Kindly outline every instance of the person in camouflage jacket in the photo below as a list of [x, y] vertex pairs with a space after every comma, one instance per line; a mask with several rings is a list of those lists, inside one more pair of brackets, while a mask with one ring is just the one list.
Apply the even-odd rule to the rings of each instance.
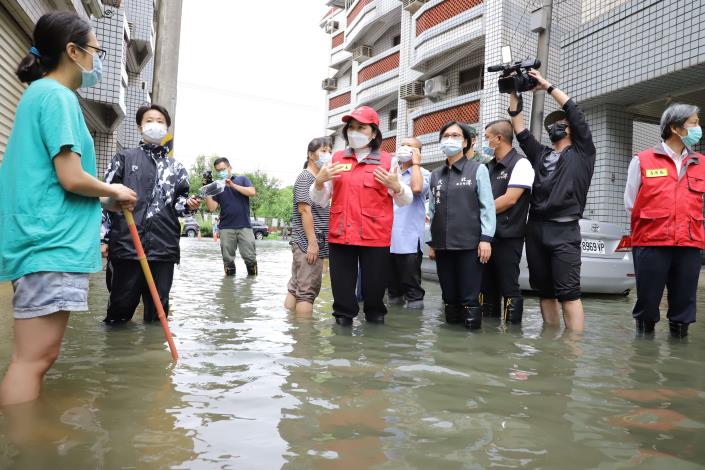
[[[170, 155], [167, 143], [167, 130], [171, 123], [170, 115], [162, 106], [152, 104], [140, 108], [137, 112], [136, 120], [142, 139], [138, 147], [119, 151], [113, 158], [105, 174], [105, 182], [110, 183], [120, 183], [133, 189], [139, 197], [133, 213], [135, 221], [164, 309], [168, 313], [168, 299], [173, 277], [174, 267], [180, 260], [180, 243], [181, 229], [179, 219], [197, 209], [201, 203], [196, 199], [189, 197], [189, 178], [185, 167]], [[110, 298], [107, 309], [106, 323], [122, 323], [130, 321], [141, 297], [144, 305], [144, 321], [149, 322], [157, 319], [156, 311], [143, 276], [126, 220], [121, 213], [109, 213], [102, 230], [103, 241], [108, 247], [108, 259], [111, 269], [111, 285]]]

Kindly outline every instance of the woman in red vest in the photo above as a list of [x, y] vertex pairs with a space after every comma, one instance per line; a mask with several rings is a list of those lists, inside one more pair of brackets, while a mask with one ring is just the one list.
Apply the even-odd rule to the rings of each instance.
[[705, 157], [691, 149], [703, 137], [698, 118], [699, 107], [685, 104], [672, 104], [662, 115], [660, 125], [663, 142], [651, 149], [641, 152], [633, 158], [630, 164], [624, 198], [627, 211], [631, 214], [632, 245], [636, 277], [637, 299], [633, 312], [638, 334], [651, 334], [660, 318], [659, 306], [664, 288], [668, 287], [668, 317], [672, 337], [682, 338], [687, 335], [689, 324], [696, 321], [696, 294], [700, 269], [700, 252], [705, 246], [705, 231], [703, 225], [703, 195], [705, 191]]
[[346, 149], [335, 153], [330, 164], [323, 165], [310, 189], [312, 201], [325, 207], [330, 201], [329, 246], [331, 284], [334, 301], [333, 306], [336, 323], [350, 327], [359, 310], [356, 294], [358, 263], [363, 273], [362, 284], [365, 317], [368, 322], [383, 323], [387, 311], [383, 298], [388, 285], [390, 248], [393, 217], [393, 201], [399, 206], [410, 204], [413, 198], [410, 188], [400, 181], [396, 158], [381, 150], [382, 135], [379, 129], [379, 117], [375, 110], [363, 105], [341, 119], [345, 124], [342, 133], [347, 145]]

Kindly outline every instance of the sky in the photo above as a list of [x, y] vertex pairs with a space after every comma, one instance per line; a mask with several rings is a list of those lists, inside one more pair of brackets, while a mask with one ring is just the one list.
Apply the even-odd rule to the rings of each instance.
[[236, 174], [261, 170], [282, 181], [283, 185], [293, 184], [306, 159], [306, 147], [312, 138], [325, 135], [326, 115], [326, 94], [321, 88], [321, 81], [328, 76], [330, 37], [318, 25], [327, 9], [323, 0], [272, 0], [265, 2], [222, 0], [183, 0], [176, 119], [174, 135], [175, 157], [189, 168], [199, 154], [227, 156]]

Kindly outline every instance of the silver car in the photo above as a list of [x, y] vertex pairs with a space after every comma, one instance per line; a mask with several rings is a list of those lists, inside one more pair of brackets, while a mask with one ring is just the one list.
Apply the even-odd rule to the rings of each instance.
[[[585, 293], [618, 294], [627, 295], [635, 286], [635, 277], [631, 251], [629, 246], [628, 238], [620, 226], [612, 223], [581, 219], [580, 223], [582, 238], [581, 290]], [[425, 246], [422, 267], [422, 274], [425, 279], [437, 280], [435, 261], [428, 259], [428, 250]], [[520, 264], [520, 286], [522, 290], [530, 291], [528, 267], [525, 249]], [[427, 239], [430, 239], [430, 233], [427, 226]]]

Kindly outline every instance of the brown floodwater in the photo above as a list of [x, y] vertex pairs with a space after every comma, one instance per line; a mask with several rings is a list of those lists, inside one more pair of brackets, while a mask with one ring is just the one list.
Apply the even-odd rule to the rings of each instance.
[[[705, 328], [702, 322], [692, 326], [688, 341], [670, 341], [664, 320], [653, 339], [635, 338], [630, 312], [634, 297], [586, 297], [586, 331], [582, 338], [543, 329], [536, 299], [527, 299], [524, 325], [507, 329], [488, 319], [478, 334], [443, 324], [439, 285], [426, 281], [426, 308], [421, 312], [392, 307], [385, 326], [356, 323], [352, 329], [340, 330], [330, 316], [332, 299], [327, 275], [312, 319], [298, 319], [282, 308], [292, 253], [284, 242], [258, 242], [259, 276], [248, 279], [240, 259], [236, 279], [223, 277], [218, 244], [208, 240], [184, 240], [171, 298], [172, 316], [170, 323], [181, 358], [173, 365], [160, 326], [143, 324], [140, 311], [125, 328], [107, 328], [102, 324], [107, 298], [102, 273], [92, 277], [89, 313], [72, 314], [60, 358], [47, 377], [40, 401], [25, 411], [23, 422], [29, 430], [20, 444], [4, 418], [0, 418], [0, 468], [55, 469], [199, 469], [418, 468], [673, 469], [705, 467]], [[6, 367], [12, 347], [11, 286], [0, 283], [0, 370]]]

